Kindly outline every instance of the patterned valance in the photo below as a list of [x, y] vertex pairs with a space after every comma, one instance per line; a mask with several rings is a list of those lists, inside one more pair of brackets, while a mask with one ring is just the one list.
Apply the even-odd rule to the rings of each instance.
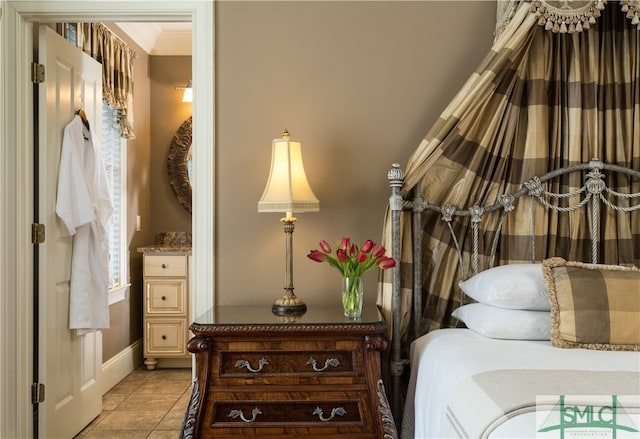
[[[546, 29], [555, 33], [576, 33], [588, 29], [594, 24], [607, 4], [607, 0], [530, 0], [530, 11], [538, 17], [538, 24]], [[513, 14], [521, 0], [499, 0], [497, 9], [496, 38], [511, 20]], [[640, 0], [622, 0], [611, 4], [619, 4], [622, 12], [640, 29]]]
[[134, 52], [117, 36], [111, 30], [101, 23], [81, 23], [82, 33], [82, 49], [102, 64], [103, 94], [103, 101], [117, 109], [119, 114], [121, 137], [131, 139], [135, 138], [133, 127], [132, 103], [133, 97], [133, 66]]

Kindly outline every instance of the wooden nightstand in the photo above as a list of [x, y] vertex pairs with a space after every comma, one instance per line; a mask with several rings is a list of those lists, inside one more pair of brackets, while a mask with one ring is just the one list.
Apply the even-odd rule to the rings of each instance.
[[196, 375], [191, 398], [182, 427], [181, 438], [297, 437], [312, 438], [391, 438], [397, 438], [397, 433], [380, 374], [380, 352], [388, 345], [383, 335], [385, 324], [376, 307], [366, 307], [359, 322], [345, 321], [341, 307], [329, 308], [309, 307], [308, 311], [296, 321], [283, 321], [266, 307], [219, 307], [197, 319], [190, 327], [195, 336], [188, 342], [188, 350], [196, 355]]

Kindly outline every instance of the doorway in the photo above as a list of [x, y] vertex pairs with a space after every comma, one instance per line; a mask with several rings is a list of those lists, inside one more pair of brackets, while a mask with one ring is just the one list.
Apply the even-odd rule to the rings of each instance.
[[33, 437], [31, 392], [33, 371], [31, 366], [33, 357], [32, 300], [33, 279], [32, 257], [33, 249], [29, 239], [33, 212], [33, 142], [31, 84], [27, 74], [30, 70], [31, 57], [23, 54], [30, 54], [33, 45], [32, 30], [34, 23], [47, 23], [69, 21], [193, 21], [193, 82], [198, 91], [193, 103], [194, 206], [193, 211], [194, 257], [192, 315], [198, 315], [213, 306], [214, 266], [214, 153], [214, 3], [208, 1], [158, 2], [131, 1], [119, 3], [116, 12], [112, 2], [101, 1], [77, 2], [28, 2], [3, 0], [0, 4], [3, 19], [0, 23], [0, 31], [4, 45], [0, 50], [0, 67], [4, 104], [0, 109], [0, 122], [3, 150], [2, 172], [5, 177], [1, 197], [3, 210], [6, 214], [2, 223], [2, 252], [0, 260], [4, 291], [18, 292], [0, 302], [4, 330], [0, 335], [2, 371], [0, 385], [2, 399], [0, 437]]

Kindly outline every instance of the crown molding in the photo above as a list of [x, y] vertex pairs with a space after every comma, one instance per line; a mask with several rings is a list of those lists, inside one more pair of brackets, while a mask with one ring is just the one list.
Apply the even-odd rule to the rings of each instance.
[[117, 26], [133, 40], [149, 55], [167, 56], [172, 55], [192, 55], [192, 32], [190, 23], [186, 23], [124, 22], [116, 22]]

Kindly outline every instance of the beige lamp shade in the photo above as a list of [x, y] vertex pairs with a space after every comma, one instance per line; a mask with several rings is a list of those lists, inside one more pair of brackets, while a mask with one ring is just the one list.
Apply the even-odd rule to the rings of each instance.
[[272, 155], [270, 172], [264, 192], [258, 204], [258, 212], [310, 212], [319, 211], [319, 201], [314, 194], [309, 184], [304, 170], [301, 145], [300, 141], [291, 139], [289, 133], [285, 130], [282, 138], [274, 139], [272, 143]]

